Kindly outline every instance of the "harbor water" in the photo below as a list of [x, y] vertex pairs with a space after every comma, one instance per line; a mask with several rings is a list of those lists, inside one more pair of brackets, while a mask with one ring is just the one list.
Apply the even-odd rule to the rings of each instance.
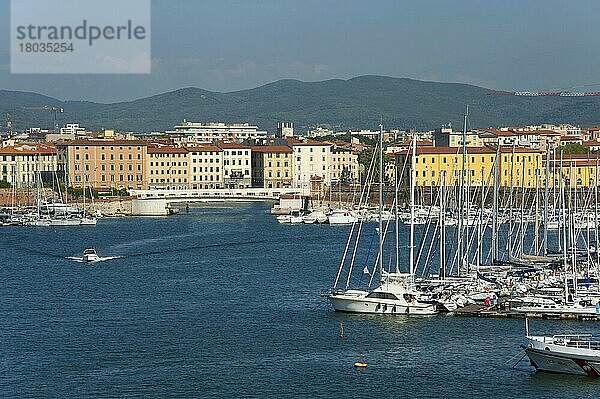
[[[525, 358], [515, 366], [524, 334], [523, 319], [463, 318], [443, 315], [425, 318], [336, 314], [320, 294], [331, 288], [350, 227], [321, 225], [281, 225], [268, 214], [269, 203], [206, 204], [170, 217], [101, 219], [96, 227], [58, 228], [2, 227], [0, 251], [0, 396], [4, 398], [47, 397], [242, 398], [247, 397], [374, 397], [464, 398], [470, 396], [512, 398], [595, 398], [600, 394], [600, 380], [574, 376], [535, 373]], [[529, 324], [533, 334], [600, 332], [600, 324], [593, 322], [534, 320]], [[72, 260], [91, 246], [102, 256], [115, 258], [89, 265]], [[361, 359], [370, 365], [360, 372], [352, 365]], [[345, 339], [339, 337], [342, 324]]]

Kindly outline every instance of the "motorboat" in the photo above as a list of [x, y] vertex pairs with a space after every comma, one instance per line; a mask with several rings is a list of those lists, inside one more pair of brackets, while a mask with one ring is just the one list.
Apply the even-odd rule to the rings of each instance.
[[314, 210], [308, 214], [303, 216], [302, 221], [307, 224], [321, 223], [325, 223], [328, 219], [326, 214], [322, 211]]
[[370, 291], [360, 290], [340, 290], [329, 293], [328, 298], [335, 311], [355, 313], [390, 314], [418, 315], [420, 316], [433, 315], [438, 313], [437, 304], [429, 301], [421, 301], [419, 298], [421, 293], [411, 287], [410, 282], [410, 276], [404, 273], [401, 279], [394, 278], [390, 279], [391, 275], [387, 275], [388, 281], [381, 284], [376, 288]]
[[298, 224], [303, 222], [303, 213], [299, 211], [293, 211], [288, 215], [281, 215], [277, 217], [277, 221], [280, 223], [285, 224]]
[[521, 345], [528, 357], [532, 366], [538, 371], [542, 371], [566, 374], [571, 374], [596, 377], [600, 376], [600, 337], [589, 334], [573, 334], [546, 336], [537, 336], [529, 335], [528, 321], [526, 319], [526, 339], [525, 343]]
[[93, 217], [84, 217], [80, 219], [80, 225], [82, 225], [95, 226], [97, 223], [97, 218]]
[[93, 248], [88, 248], [84, 250], [82, 258], [84, 262], [95, 262], [99, 260], [100, 258], [97, 254], [95, 249]]
[[354, 215], [351, 211], [344, 209], [334, 209], [328, 218], [329, 224], [336, 225], [350, 224], [358, 222], [358, 217]]

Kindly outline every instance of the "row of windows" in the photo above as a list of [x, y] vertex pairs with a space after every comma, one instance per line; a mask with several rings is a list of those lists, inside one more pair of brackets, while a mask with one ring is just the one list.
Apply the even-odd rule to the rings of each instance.
[[[89, 160], [90, 158], [89, 154], [85, 153], [87, 154], [84, 154], [84, 158], [85, 160]], [[114, 160], [115, 158], [115, 154], [110, 154], [109, 158], [110, 160]], [[80, 160], [80, 154], [75, 154], [75, 160]], [[106, 154], [101, 154], [101, 160], [106, 160]], [[119, 154], [119, 160], [124, 160], [124, 156], [123, 154]], [[133, 155], [129, 153], [127, 159], [131, 160], [133, 159]], [[141, 154], [137, 154], [136, 159], [140, 160], [141, 158]]]
[[[110, 146], [109, 148], [112, 152], [115, 148], [115, 146]], [[89, 147], [87, 146], [83, 146], [84, 150], [89, 150]], [[101, 150], [103, 151], [107, 148], [105, 146], [101, 146]], [[122, 146], [118, 146], [119, 151], [120, 150], [122, 150], [125, 148]], [[128, 151], [129, 150], [132, 150], [133, 147], [131, 146], [127, 146]], [[80, 146], [75, 146], [75, 150], [80, 150]], [[137, 150], [141, 150], [141, 146], [137, 146]]]
[[159, 164], [158, 160], [157, 162], [150, 162], [150, 166], [177, 166], [181, 167], [182, 166], [187, 166], [187, 162], [184, 161], [183, 164], [181, 161], [177, 162], [168, 162], [167, 160], [166, 164], [164, 161], [160, 162], [160, 165]]
[[[124, 164], [119, 164], [118, 166], [118, 170], [122, 171], [126, 169]], [[99, 168], [103, 171], [107, 170], [107, 165], [105, 164], [101, 164]], [[75, 165], [74, 166], [74, 170], [77, 171], [81, 170], [81, 165], [77, 164]], [[142, 168], [141, 164], [136, 164], [136, 170], [141, 172]], [[133, 167], [132, 163], [127, 165], [127, 170], [132, 171], [133, 171]], [[109, 166], [111, 171], [115, 171], [115, 164], [110, 164]], [[85, 169], [86, 171], [90, 171], [90, 164], [85, 164]]]
[[[129, 173], [126, 177], [127, 177], [127, 181], [134, 181], [135, 176], [135, 180], [139, 181], [143, 181], [143, 176], [140, 174], [134, 175]], [[75, 177], [75, 181], [77, 182], [81, 182], [82, 180], [82, 176], [76, 173]], [[116, 181], [116, 179], [117, 175], [111, 174], [109, 176], [110, 181], [112, 182]], [[121, 174], [119, 175], [118, 176], [118, 181], [125, 181], [125, 176], [126, 175]], [[107, 181], [107, 175], [103, 174], [99, 177], [101, 177], [101, 181], [103, 182]], [[89, 182], [90, 181], [90, 177], [89, 175], [85, 175], [85, 181]]]
[[[279, 161], [276, 162], [276, 167], [281, 167], [281, 162]], [[289, 167], [289, 165], [288, 161], [285, 161], [284, 163], [284, 167]], [[268, 163], [268, 167], [270, 168], [272, 167], [272, 163], [270, 160]]]
[[[271, 158], [275, 157], [276, 158], [280, 158], [280, 153], [274, 153], [276, 154], [271, 153], [267, 153], [267, 158]], [[289, 154], [288, 153], [284, 153], [283, 156], [286, 158], [288, 158]]]
[[[197, 181], [197, 180], [201, 181], [205, 180], [206, 181], [220, 181], [220, 177], [219, 175], [213, 176], [215, 175], [206, 176], [200, 175], [198, 176], [194, 175], [193, 177], [193, 181]], [[204, 176], [204, 180], [203, 178]]]
[[[229, 160], [224, 160], [224, 164], [225, 166], [230, 165], [230, 164]], [[231, 165], [235, 165], [236, 164], [235, 160], [231, 160]], [[238, 160], [238, 165], [242, 165], [242, 159]], [[249, 165], [249, 161], [247, 158], [245, 161], [245, 165]]]
[[199, 168], [194, 167], [192, 168], [192, 172], [195, 173], [198, 171], [199, 172], [219, 172], [219, 167], [214, 167], [210, 166], [212, 167], [197, 167]]
[[172, 179], [172, 182], [170, 178], [164, 179], [150, 179], [150, 183], [183, 183], [187, 183], [187, 178]]
[[184, 157], [188, 154], [183, 154], [179, 153], [177, 154], [149, 154], [150, 157], [155, 158], [174, 157], [172, 158], [178, 157], [176, 158]]
[[150, 173], [151, 175], [156, 174], [174, 174], [172, 175], [179, 174], [187, 174], [187, 170], [174, 170], [172, 171], [168, 169], [166, 170], [163, 169], [159, 171], [150, 170]]
[[[205, 163], [218, 163], [219, 161], [219, 159], [217, 157], [216, 159], [210, 158], [211, 159], [207, 159]], [[201, 158], [192, 158], [192, 163], [197, 163], [195, 162], [202, 163], [203, 161], [203, 159]]]
[[[326, 152], [326, 148], [329, 148], [325, 146], [322, 146], [321, 148], [321, 152], [324, 153]], [[302, 147], [297, 147], [294, 149], [298, 152], [302, 152]], [[309, 152], [311, 153], [315, 152], [313, 150], [313, 147], [309, 147]]]

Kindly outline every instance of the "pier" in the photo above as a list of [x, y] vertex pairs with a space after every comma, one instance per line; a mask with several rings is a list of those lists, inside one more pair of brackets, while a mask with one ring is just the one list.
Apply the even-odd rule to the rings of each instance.
[[264, 188], [246, 188], [242, 189], [206, 189], [196, 190], [192, 189], [188, 190], [131, 190], [132, 200], [132, 214], [139, 216], [156, 216], [167, 215], [171, 213], [171, 205], [179, 203], [191, 203], [214, 202], [231, 201], [236, 202], [259, 201], [263, 201], [267, 200], [274, 201], [278, 200], [282, 195], [302, 195], [303, 190], [299, 188], [278, 188], [274, 189]]
[[595, 316], [584, 315], [572, 313], [559, 313], [517, 312], [507, 307], [506, 308], [502, 302], [499, 305], [490, 307], [484, 305], [474, 304], [467, 305], [464, 307], [458, 309], [452, 313], [454, 316], [465, 317], [477, 317], [500, 318], [522, 318], [537, 319], [560, 320], [600, 320], [600, 315]]

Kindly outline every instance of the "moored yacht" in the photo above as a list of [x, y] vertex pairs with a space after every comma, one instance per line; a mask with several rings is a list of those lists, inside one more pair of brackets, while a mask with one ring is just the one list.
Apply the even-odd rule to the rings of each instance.
[[577, 334], [545, 336], [535, 336], [529, 335], [528, 328], [526, 319], [526, 341], [522, 346], [530, 360], [531, 365], [537, 370], [558, 373], [592, 376], [596, 377], [600, 376], [600, 338], [591, 334]]
[[335, 225], [344, 224], [350, 224], [358, 222], [358, 217], [354, 215], [351, 211], [344, 209], [334, 209], [328, 218], [329, 224]]
[[370, 291], [356, 290], [333, 291], [327, 296], [335, 311], [355, 313], [403, 314], [408, 315], [433, 315], [437, 313], [437, 303], [421, 301], [419, 299], [420, 293], [411, 287], [409, 274], [387, 274], [386, 281], [378, 285], [378, 287]]

